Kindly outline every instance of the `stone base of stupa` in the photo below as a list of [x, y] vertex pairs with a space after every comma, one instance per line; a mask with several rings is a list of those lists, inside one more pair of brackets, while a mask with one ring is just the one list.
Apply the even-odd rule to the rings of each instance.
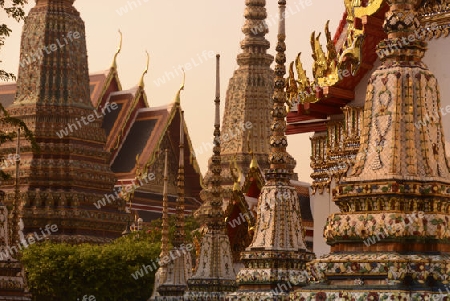
[[169, 252], [171, 261], [166, 266], [166, 279], [157, 289], [154, 300], [157, 301], [171, 301], [184, 300], [183, 296], [187, 289], [187, 280], [192, 276], [192, 259], [188, 249], [184, 245], [181, 247], [175, 248]]
[[31, 294], [26, 287], [27, 287], [26, 280], [23, 269], [22, 264], [16, 260], [12, 259], [7, 261], [0, 261], [0, 301], [31, 301]]
[[310, 262], [310, 273], [316, 279], [307, 286], [290, 294], [292, 300], [394, 300], [408, 301], [417, 300], [446, 300], [450, 297], [448, 284], [450, 279], [450, 254], [440, 254], [436, 253], [400, 254], [396, 252], [375, 252], [359, 253], [344, 252], [337, 254], [331, 254]]
[[282, 301], [289, 300], [289, 293], [307, 284], [309, 275], [304, 268], [306, 262], [310, 261], [314, 257], [313, 253], [304, 250], [294, 251], [287, 251], [265, 250], [255, 251], [253, 250], [244, 252], [240, 255], [248, 267], [240, 270], [237, 276], [237, 282], [239, 286], [239, 290], [227, 296], [227, 301], [248, 301], [271, 300]]
[[228, 236], [221, 230], [215, 230], [209, 229], [202, 239], [199, 261], [195, 274], [188, 281], [188, 290], [184, 296], [185, 300], [194, 301], [204, 301], [211, 300], [224, 301], [226, 295], [236, 290], [236, 274], [233, 268], [232, 255]]

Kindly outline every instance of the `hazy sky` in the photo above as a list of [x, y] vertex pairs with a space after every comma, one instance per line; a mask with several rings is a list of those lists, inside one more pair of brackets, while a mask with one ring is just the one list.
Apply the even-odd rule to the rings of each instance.
[[[124, 90], [129, 89], [138, 84], [139, 79], [145, 67], [145, 49], [149, 52], [151, 58], [149, 72], [145, 80], [145, 88], [150, 106], [159, 106], [173, 101], [175, 94], [181, 83], [182, 77], [166, 79], [165, 73], [173, 71], [174, 67], [194, 61], [196, 66], [186, 72], [186, 83], [185, 90], [182, 94], [182, 103], [189, 132], [194, 148], [212, 140], [214, 112], [215, 59], [209, 57], [208, 53], [221, 53], [221, 96], [223, 110], [228, 82], [237, 66], [236, 56], [240, 51], [240, 42], [244, 36], [241, 30], [244, 20], [245, 0], [166, 0], [162, 1], [150, 0], [76, 0], [74, 5], [79, 11], [86, 25], [88, 57], [90, 73], [109, 69], [119, 41], [118, 28], [123, 32], [123, 44], [122, 51], [118, 58], [119, 77]], [[298, 52], [302, 52], [303, 64], [310, 75], [311, 57], [310, 36], [312, 31], [322, 31], [327, 20], [330, 19], [330, 29], [333, 35], [344, 11], [343, 0], [287, 0], [290, 13], [286, 20], [287, 36], [287, 53], [288, 63], [293, 60]], [[297, 161], [297, 171], [300, 180], [310, 182], [310, 149], [309, 134], [288, 136], [288, 151]], [[19, 63], [20, 39], [22, 24], [17, 24], [12, 18], [5, 21], [14, 30], [0, 51], [0, 68], [17, 74]], [[269, 33], [267, 37], [271, 44], [270, 53], [274, 55], [277, 27], [272, 20], [278, 15], [277, 0], [267, 0]], [[212, 152], [196, 155], [203, 174], [207, 168], [207, 161]], [[36, 3], [31, 0], [26, 12]], [[5, 15], [0, 15], [2, 23]]]

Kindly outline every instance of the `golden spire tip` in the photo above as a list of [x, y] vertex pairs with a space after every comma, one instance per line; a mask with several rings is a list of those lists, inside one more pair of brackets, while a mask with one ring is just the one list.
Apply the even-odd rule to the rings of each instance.
[[120, 29], [118, 30], [120, 37], [119, 45], [113, 59], [113, 62], [111, 68], [116, 69], [117, 69], [117, 57], [120, 52], [121, 52], [123, 39], [122, 33]]
[[146, 65], [146, 67], [142, 75], [139, 83], [139, 87], [140, 87], [144, 88], [145, 84], [144, 83], [144, 78], [148, 71], [150, 59], [148, 51], [146, 51], [147, 60]]

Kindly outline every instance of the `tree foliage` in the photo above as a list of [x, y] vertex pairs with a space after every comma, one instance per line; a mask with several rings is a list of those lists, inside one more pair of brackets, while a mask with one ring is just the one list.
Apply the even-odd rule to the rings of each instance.
[[[137, 231], [120, 238], [109, 244], [101, 245], [84, 244], [80, 245], [70, 245], [62, 243], [45, 242], [41, 244], [32, 245], [23, 251], [21, 261], [24, 265], [27, 274], [28, 284], [32, 292], [34, 301], [58, 301], [63, 300], [71, 301], [82, 300], [83, 296], [95, 296], [96, 301], [146, 301], [151, 295], [153, 288], [155, 271], [149, 271], [142, 277], [136, 279], [131, 275], [146, 265], [151, 265], [159, 257], [161, 246], [161, 240], [160, 229], [151, 226], [148, 230]], [[198, 226], [193, 218], [188, 218], [186, 224], [186, 231], [190, 233], [192, 229]], [[170, 219], [171, 232], [174, 233], [174, 219]], [[151, 224], [161, 226], [161, 220], [155, 220]], [[191, 235], [187, 235], [190, 240]]]
[[[23, 133], [25, 133], [25, 138], [31, 142], [33, 149], [37, 150], [38, 148], [37, 144], [31, 131], [27, 127], [24, 122], [19, 119], [11, 117], [9, 115], [1, 103], [0, 104], [0, 128], [10, 127], [13, 128], [21, 128]], [[23, 20], [25, 16], [24, 5], [29, 2], [26, 0], [14, 0], [10, 1], [0, 0], [0, 9], [5, 12], [8, 17], [13, 18], [17, 21]], [[5, 23], [0, 24], [0, 48], [4, 45], [6, 37], [10, 36], [11, 30]], [[0, 129], [0, 145], [8, 141], [12, 141], [16, 136], [16, 132], [6, 132]], [[16, 80], [15, 75], [0, 69], [0, 80], [5, 81], [12, 80]], [[7, 174], [0, 168], [0, 180], [4, 180], [9, 178], [9, 175]], [[4, 159], [0, 154], [0, 163]]]
[[[0, 102], [0, 128], [6, 128], [4, 127], [15, 128], [20, 128], [24, 135], [27, 140], [31, 142], [32, 149], [39, 152], [39, 147], [31, 130], [29, 130], [25, 123], [20, 119], [9, 116], [8, 112], [6, 110]], [[14, 131], [8, 132], [0, 130], [0, 145], [6, 142], [11, 141], [17, 136], [17, 132]], [[11, 176], [3, 171], [0, 164], [0, 176], [0, 180], [5, 180]], [[0, 154], [0, 163], [6, 159], [5, 157]]]
[[[0, 8], [6, 13], [8, 17], [12, 17], [17, 21], [23, 20], [25, 16], [24, 5], [28, 3], [28, 0], [14, 0], [10, 1], [0, 0]], [[9, 36], [12, 30], [6, 25], [8, 24], [0, 24], [0, 49], [4, 44], [5, 38]], [[0, 69], [0, 80], [4, 81], [13, 80], [17, 80], [14, 74], [5, 71]], [[2, 62], [0, 59], [0, 63]]]

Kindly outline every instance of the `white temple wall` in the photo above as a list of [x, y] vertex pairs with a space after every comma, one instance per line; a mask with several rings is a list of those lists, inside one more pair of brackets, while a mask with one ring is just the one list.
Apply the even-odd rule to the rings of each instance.
[[446, 38], [442, 38], [435, 40], [429, 41], [428, 46], [428, 50], [423, 60], [425, 64], [429, 67], [430, 71], [434, 73], [438, 81], [440, 90], [442, 119], [445, 137], [446, 139], [446, 150], [447, 156], [450, 156], [450, 50], [450, 37]]
[[313, 252], [315, 253], [316, 257], [319, 257], [330, 252], [330, 246], [326, 242], [323, 236], [324, 231], [324, 227], [327, 219], [330, 214], [340, 212], [338, 207], [334, 203], [331, 197], [331, 192], [335, 187], [335, 183], [333, 180], [330, 188], [330, 192], [324, 191], [322, 194], [317, 191], [314, 195], [310, 195], [310, 200], [311, 208], [314, 220], [313, 248]]

